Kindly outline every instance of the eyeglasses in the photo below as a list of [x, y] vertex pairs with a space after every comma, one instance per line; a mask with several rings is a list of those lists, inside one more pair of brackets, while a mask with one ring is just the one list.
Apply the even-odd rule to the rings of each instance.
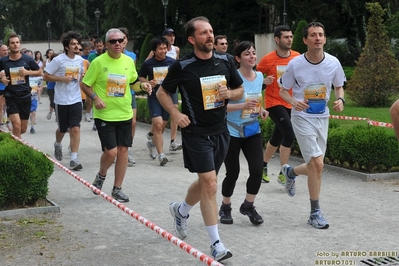
[[227, 41], [226, 43], [220, 43], [220, 45], [228, 45]]
[[121, 43], [123, 43], [124, 39], [122, 38], [120, 39], [112, 39], [107, 41], [111, 44], [116, 44], [116, 42]]

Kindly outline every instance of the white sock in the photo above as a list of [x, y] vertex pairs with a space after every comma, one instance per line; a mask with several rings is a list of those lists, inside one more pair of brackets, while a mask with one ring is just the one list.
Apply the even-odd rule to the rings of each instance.
[[189, 213], [189, 211], [194, 207], [189, 205], [184, 201], [180, 204], [180, 206], [178, 210], [180, 214], [184, 217], [186, 217]]
[[206, 226], [207, 231], [210, 239], [211, 241], [211, 245], [213, 245], [217, 240], [221, 240], [220, 239], [218, 231], [218, 224], [210, 226]]
[[71, 160], [77, 160], [78, 154], [77, 152], [71, 152], [70, 156], [71, 154]]

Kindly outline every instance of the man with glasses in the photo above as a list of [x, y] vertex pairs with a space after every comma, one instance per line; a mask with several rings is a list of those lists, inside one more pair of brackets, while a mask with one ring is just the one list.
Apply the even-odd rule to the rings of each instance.
[[[106, 36], [105, 35], [107, 52], [101, 55], [92, 62], [85, 75], [82, 82], [82, 89], [94, 102], [93, 114], [103, 152], [100, 161], [100, 168], [92, 185], [101, 190], [108, 171], [116, 157], [115, 166], [115, 177], [112, 192], [112, 197], [119, 202], [128, 202], [130, 198], [122, 192], [122, 185], [127, 168], [128, 160], [128, 149], [132, 144], [132, 123], [133, 111], [131, 105], [132, 99], [131, 88], [135, 91], [144, 90], [150, 94], [152, 89], [150, 84], [138, 82], [138, 76], [133, 59], [123, 53], [124, 45], [124, 34], [118, 29], [114, 28], [107, 31]], [[97, 194], [94, 190], [93, 193]]]
[[79, 55], [81, 36], [78, 32], [70, 31], [61, 35], [61, 40], [64, 48], [64, 52], [56, 57], [44, 67], [44, 81], [56, 82], [54, 93], [54, 100], [58, 126], [56, 133], [56, 140], [54, 144], [54, 155], [57, 160], [61, 161], [63, 158], [62, 147], [61, 143], [65, 134], [69, 128], [70, 144], [70, 168], [73, 170], [80, 170], [83, 168], [78, 159], [78, 153], [80, 142], [80, 123], [82, 119], [82, 100], [79, 82], [83, 71], [83, 58]]
[[226, 53], [228, 48], [228, 46], [227, 37], [224, 35], [216, 35], [214, 39], [214, 49], [219, 52], [224, 53]]

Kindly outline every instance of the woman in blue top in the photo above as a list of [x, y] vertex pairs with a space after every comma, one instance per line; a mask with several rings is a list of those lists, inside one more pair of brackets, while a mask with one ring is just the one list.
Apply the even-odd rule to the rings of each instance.
[[220, 217], [220, 222], [224, 224], [232, 224], [233, 220], [231, 213], [231, 199], [240, 171], [240, 165], [239, 158], [241, 149], [247, 160], [249, 168], [249, 177], [246, 184], [247, 190], [246, 197], [240, 208], [240, 213], [248, 216], [252, 224], [258, 225], [263, 223], [263, 219], [257, 212], [253, 203], [261, 185], [263, 164], [262, 136], [261, 136], [258, 118], [260, 116], [265, 120], [269, 114], [262, 106], [262, 86], [264, 81], [262, 73], [254, 71], [256, 60], [256, 52], [254, 44], [248, 41], [245, 41], [238, 44], [234, 50], [234, 57], [239, 65], [238, 71], [243, 81], [244, 94], [243, 98], [238, 101], [229, 101], [227, 108], [227, 112], [228, 127], [231, 137], [228, 151], [224, 161], [226, 169], [226, 176], [222, 184], [222, 189], [223, 201], [219, 213]]

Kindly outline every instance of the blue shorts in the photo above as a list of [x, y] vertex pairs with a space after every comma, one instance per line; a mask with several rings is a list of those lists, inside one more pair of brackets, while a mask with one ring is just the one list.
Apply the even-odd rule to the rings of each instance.
[[132, 104], [131, 102], [132, 109], [137, 109], [137, 101], [135, 93], [133, 96], [132, 94]]
[[34, 99], [31, 100], [31, 105], [30, 112], [35, 112], [37, 110], [38, 104], [38, 100]]
[[150, 95], [147, 99], [149, 108], [150, 114], [152, 118], [162, 116], [163, 121], [168, 121], [170, 116], [168, 112], [164, 109], [156, 97], [152, 97]]
[[224, 133], [208, 136], [194, 136], [186, 134], [182, 134], [182, 142], [183, 150], [184, 166], [191, 172], [202, 173], [209, 172], [215, 170], [218, 174], [220, 168], [223, 163], [228, 150], [230, 139], [230, 135], [228, 131]]

